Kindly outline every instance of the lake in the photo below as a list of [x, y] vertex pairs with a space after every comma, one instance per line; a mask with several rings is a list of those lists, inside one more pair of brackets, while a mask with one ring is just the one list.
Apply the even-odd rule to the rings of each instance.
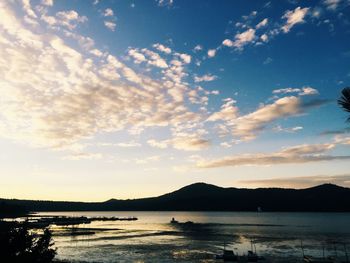
[[[261, 255], [266, 257], [268, 262], [299, 262], [302, 256], [301, 241], [304, 248], [305, 253], [315, 256], [334, 255], [344, 260], [346, 248], [350, 252], [350, 213], [299, 213], [235, 212], [138, 212], [128, 211], [126, 212], [51, 212], [39, 213], [39, 215], [83, 216], [92, 217], [100, 216], [113, 217], [126, 217], [133, 216], [137, 217], [138, 221], [95, 221], [90, 224], [79, 225], [78, 230], [91, 232], [85, 235], [71, 236], [72, 231], [78, 231], [69, 227], [52, 227], [55, 245], [58, 249], [57, 259], [75, 262], [198, 262], [221, 262], [214, 259], [214, 255], [221, 252], [224, 246], [239, 254], [243, 254], [253, 247]], [[181, 222], [192, 221], [199, 224], [187, 225], [169, 224], [172, 217]]]

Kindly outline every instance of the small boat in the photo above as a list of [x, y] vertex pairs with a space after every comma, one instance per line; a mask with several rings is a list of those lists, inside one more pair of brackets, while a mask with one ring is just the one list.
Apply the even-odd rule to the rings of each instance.
[[223, 254], [219, 254], [215, 256], [215, 259], [223, 259], [225, 261], [233, 262], [237, 262], [238, 260], [238, 256], [232, 251], [234, 250], [228, 250], [224, 249], [223, 252]]
[[250, 262], [257, 262], [259, 259], [258, 254], [257, 256], [256, 252], [254, 252], [250, 250], [249, 249], [247, 256], [247, 261]]
[[215, 259], [222, 259], [223, 261], [236, 262], [238, 261], [238, 257], [234, 252], [233, 250], [227, 250], [226, 247], [225, 242], [224, 244], [223, 253], [221, 254], [217, 254], [215, 257]]
[[175, 220], [174, 216], [170, 222], [172, 224], [177, 224], [180, 223], [176, 220]]

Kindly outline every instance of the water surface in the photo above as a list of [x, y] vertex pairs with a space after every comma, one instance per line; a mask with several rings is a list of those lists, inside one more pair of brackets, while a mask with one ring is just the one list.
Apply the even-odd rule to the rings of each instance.
[[[344, 251], [347, 244], [350, 251], [350, 213], [282, 213], [228, 212], [128, 212], [56, 212], [38, 213], [42, 215], [84, 216], [91, 217], [101, 216], [112, 217], [124, 217], [133, 216], [137, 217], [138, 221], [95, 221], [90, 224], [79, 225], [78, 231], [86, 231], [91, 233], [86, 235], [72, 236], [71, 233], [78, 230], [68, 227], [53, 227], [55, 244], [58, 249], [58, 259], [76, 262], [213, 262], [220, 262], [213, 259], [213, 255], [220, 252], [225, 244], [227, 249], [233, 249], [239, 254], [244, 254], [250, 249], [252, 240], [258, 253], [268, 258], [268, 262], [297, 262], [302, 256], [301, 244], [302, 240], [305, 253], [321, 257], [324, 249], [326, 255], [336, 255], [345, 259]], [[175, 225], [169, 223], [172, 217], [181, 222], [194, 221], [195, 225]]]

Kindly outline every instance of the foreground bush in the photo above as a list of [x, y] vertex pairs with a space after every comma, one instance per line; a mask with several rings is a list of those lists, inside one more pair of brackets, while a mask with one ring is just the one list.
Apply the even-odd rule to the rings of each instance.
[[32, 233], [30, 232], [26, 223], [18, 225], [8, 224], [2, 224], [0, 231], [0, 254], [1, 262], [26, 263], [48, 263], [52, 261], [56, 254], [56, 251], [53, 247], [54, 243], [52, 240], [52, 235], [49, 229], [44, 229], [42, 234]]

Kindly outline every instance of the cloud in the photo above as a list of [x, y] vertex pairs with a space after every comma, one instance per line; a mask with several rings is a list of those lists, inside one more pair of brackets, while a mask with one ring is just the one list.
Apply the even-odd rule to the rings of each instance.
[[134, 141], [130, 141], [130, 142], [117, 143], [116, 145], [120, 147], [127, 148], [141, 147], [141, 144]]
[[217, 76], [209, 74], [206, 74], [202, 76], [194, 76], [194, 81], [197, 82], [209, 82], [214, 80], [217, 79]]
[[213, 168], [229, 166], [233, 166], [252, 165], [256, 166], [267, 165], [295, 164], [299, 164], [313, 162], [329, 161], [338, 160], [350, 160], [350, 155], [338, 156], [324, 154], [326, 153], [335, 147], [335, 144], [330, 143], [326, 144], [309, 144], [299, 145], [283, 149], [281, 151], [269, 153], [244, 154], [225, 157], [220, 159], [208, 160], [204, 160], [197, 162], [197, 166], [201, 168]]
[[173, 5], [174, 4], [174, 0], [154, 0], [157, 2], [158, 6], [165, 6], [169, 7]]
[[152, 51], [145, 48], [144, 47], [141, 51], [148, 57], [148, 59], [147, 63], [156, 67], [163, 68], [167, 68], [168, 66], [166, 61], [157, 53]]
[[143, 62], [147, 61], [145, 55], [139, 52], [138, 53], [138, 49], [129, 49], [128, 51], [128, 55], [134, 59], [134, 63], [139, 64]]
[[92, 49], [91, 51], [90, 49], [90, 53], [98, 57], [99, 57], [103, 56], [103, 54], [100, 50], [96, 49]]
[[273, 60], [271, 57], [267, 57], [263, 62], [264, 65], [266, 65], [270, 64]]
[[345, 187], [350, 187], [350, 175], [344, 174], [346, 175], [329, 175], [307, 176], [296, 177], [276, 178], [272, 179], [250, 180], [246, 180], [240, 181], [237, 183], [248, 186], [261, 187], [272, 187], [295, 188], [306, 188], [311, 187], [322, 184], [329, 183], [339, 185]]
[[198, 151], [206, 148], [210, 146], [210, 142], [209, 140], [197, 137], [197, 135], [193, 134], [194, 135], [190, 135], [186, 134], [188, 135], [179, 136], [172, 139], [160, 141], [153, 139], [148, 140], [147, 143], [151, 146], [156, 148], [165, 149], [171, 146], [176, 149], [178, 150], [193, 151]]
[[183, 53], [176, 53], [176, 55], [177, 55], [182, 59], [185, 64], [189, 64], [191, 61], [191, 56], [187, 54]]
[[56, 13], [55, 16], [48, 16], [45, 11], [41, 14], [40, 19], [47, 23], [51, 28], [62, 26], [70, 30], [76, 29], [75, 28], [79, 25], [77, 24], [85, 23], [89, 19], [85, 16], [81, 16], [74, 10], [69, 10], [67, 11], [61, 11]]
[[267, 125], [279, 119], [288, 117], [295, 116], [305, 113], [308, 109], [322, 105], [326, 102], [322, 101], [316, 101], [304, 102], [298, 97], [292, 96], [284, 97], [277, 100], [271, 104], [261, 106], [260, 108], [253, 112], [242, 116], [232, 121], [232, 133], [237, 136], [244, 140], [250, 140], [255, 138], [257, 133], [265, 129]]
[[336, 137], [335, 135], [334, 141], [339, 144], [348, 145], [350, 145], [350, 136], [345, 136], [337, 135]]
[[109, 29], [112, 31], [115, 31], [116, 27], [116, 23], [114, 22], [108, 21], [104, 21], [104, 25]]
[[259, 29], [266, 26], [268, 23], [268, 19], [266, 18], [264, 19], [256, 25], [256, 29]]
[[194, 136], [191, 136], [187, 137], [178, 137], [172, 140], [172, 144], [174, 148], [180, 150], [193, 151], [197, 151], [202, 150], [210, 146], [210, 141], [205, 139], [193, 137]]
[[207, 121], [230, 121], [237, 118], [238, 114], [238, 108], [234, 105], [235, 101], [231, 98], [227, 100], [226, 101], [221, 107], [220, 111], [216, 112], [212, 114], [208, 117]]
[[[0, 136], [25, 143], [31, 146], [62, 150], [75, 143], [93, 138], [98, 134], [114, 133], [120, 131], [128, 131], [134, 134], [141, 132], [149, 127], [186, 127], [190, 124], [200, 122], [201, 114], [189, 109], [184, 100], [185, 95], [189, 92], [188, 84], [182, 80], [187, 74], [184, 70], [183, 61], [173, 62], [169, 68], [161, 67], [158, 78], [151, 73], [146, 75], [135, 71], [107, 51], [103, 53], [94, 47], [94, 41], [88, 41], [88, 38], [75, 34], [69, 34], [70, 39], [66, 40], [61, 36], [55, 35], [56, 30], [29, 29], [23, 25], [23, 18], [17, 17], [6, 2], [0, 2], [0, 29], [3, 33], [0, 38]], [[158, 54], [141, 49], [137, 52], [144, 54], [147, 63], [158, 65]], [[187, 136], [189, 145], [195, 148], [206, 144], [198, 138], [197, 142], [195, 137]], [[84, 50], [79, 50], [76, 42], [86, 39]], [[73, 158], [88, 158], [82, 153]], [[67, 17], [79, 17], [73, 13], [68, 13]]]
[[169, 142], [165, 140], [166, 141], [158, 141], [154, 139], [149, 139], [151, 140], [147, 140], [147, 143], [151, 146], [157, 148], [164, 149], [168, 147]]
[[282, 18], [287, 20], [283, 26], [281, 28], [284, 33], [288, 33], [293, 26], [300, 23], [305, 23], [304, 18], [308, 12], [309, 8], [304, 8], [298, 7], [292, 11], [287, 11], [282, 17]]
[[158, 43], [157, 43], [153, 45], [153, 47], [162, 52], [167, 53], [165, 54], [170, 54], [172, 50], [170, 48]]
[[53, 0], [42, 0], [41, 3], [46, 6], [53, 6]]
[[194, 52], [197, 52], [203, 50], [203, 47], [200, 45], [196, 45], [193, 49]]
[[276, 132], [281, 132], [294, 133], [303, 129], [303, 127], [299, 126], [297, 126], [289, 128], [285, 128], [279, 125], [278, 125], [272, 129]]
[[225, 39], [222, 44], [225, 46], [230, 47], [234, 47], [238, 49], [241, 49], [247, 44], [254, 41], [255, 37], [255, 29], [250, 28], [250, 29], [247, 30], [241, 33], [236, 34], [235, 36], [235, 40], [234, 41], [228, 40], [230, 39]]
[[215, 57], [216, 53], [216, 49], [209, 49], [207, 53], [208, 57], [210, 58]]
[[296, 93], [300, 96], [312, 95], [316, 95], [319, 94], [318, 90], [315, 89], [311, 87], [307, 86], [300, 88], [286, 88], [273, 90], [273, 94], [281, 94]]
[[103, 155], [99, 153], [92, 153], [80, 152], [76, 152], [64, 157], [63, 159], [66, 160], [84, 160], [82, 159], [91, 160], [102, 159]]
[[263, 42], [267, 42], [269, 39], [268, 35], [266, 34], [264, 34], [260, 36], [260, 38]]
[[108, 8], [104, 10], [103, 15], [103, 16], [107, 17], [115, 15], [114, 14], [113, 10], [110, 8]]
[[327, 8], [327, 9], [332, 10], [333, 10], [333, 11], [337, 9], [339, 5], [342, 1], [343, 0], [324, 0], [323, 3]]

